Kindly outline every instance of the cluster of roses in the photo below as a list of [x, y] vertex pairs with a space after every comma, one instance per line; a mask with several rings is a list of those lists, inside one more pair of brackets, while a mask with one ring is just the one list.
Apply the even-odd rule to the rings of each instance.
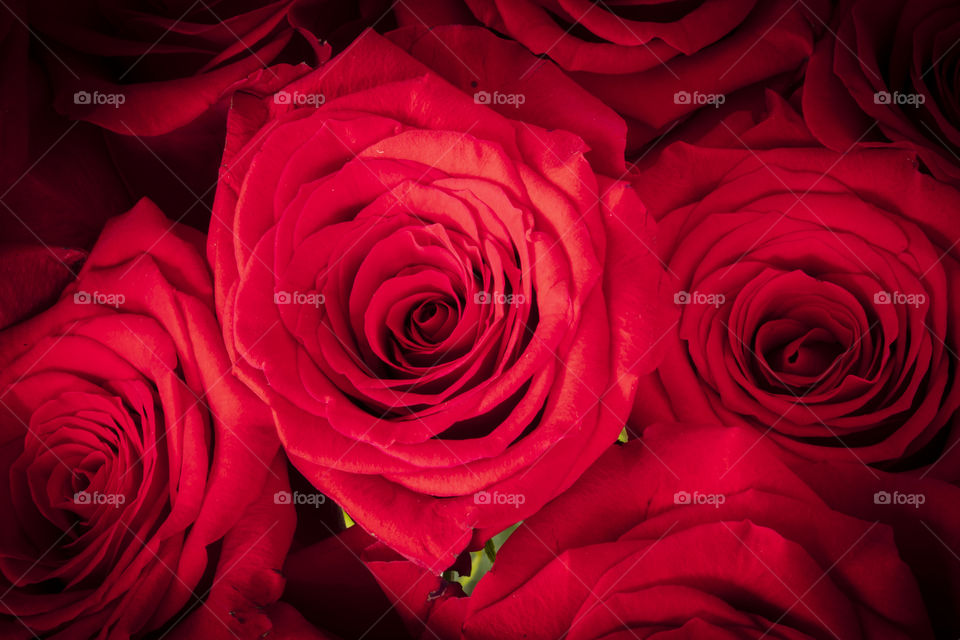
[[0, 563], [0, 637], [17, 639], [624, 638], [957, 638], [960, 623], [960, 8], [954, 0], [275, 0], [267, 2], [7, 0], [0, 9]]

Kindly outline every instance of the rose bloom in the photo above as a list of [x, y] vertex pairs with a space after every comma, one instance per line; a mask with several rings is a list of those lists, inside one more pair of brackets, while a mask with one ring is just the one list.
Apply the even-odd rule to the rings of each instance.
[[86, 0], [67, 4], [42, 1], [29, 5], [26, 21], [63, 61], [52, 58], [46, 64], [54, 78], [57, 108], [72, 118], [92, 122], [118, 133], [151, 136], [168, 133], [193, 121], [254, 72], [284, 54], [296, 60], [329, 58], [329, 45], [323, 46], [309, 29], [311, 15], [305, 11], [306, 1], [282, 0], [257, 6], [247, 3], [199, 3], [188, 9], [175, 2], [142, 3], [124, 2], [105, 4]]
[[954, 46], [960, 34], [960, 7], [951, 0], [886, 0], [881, 2], [846, 0], [837, 9], [833, 34], [824, 37], [811, 60], [803, 90], [803, 112], [812, 131], [824, 144], [837, 151], [843, 151], [857, 143], [866, 147], [889, 146], [915, 151], [929, 171], [939, 179], [960, 187], [960, 94], [957, 87], [956, 69], [960, 61], [960, 51]]
[[[472, 540], [479, 542], [529, 514], [569, 485], [618, 435], [630, 406], [637, 373], [652, 369], [662, 307], [656, 291], [663, 271], [647, 247], [653, 243], [643, 206], [625, 182], [594, 173], [580, 137], [503, 117], [515, 107], [497, 102], [498, 112], [448, 83], [390, 41], [368, 31], [342, 55], [271, 96], [238, 96], [229, 118], [224, 164], [207, 251], [216, 276], [218, 310], [236, 373], [271, 406], [284, 447], [296, 467], [370, 533], [438, 573]], [[448, 64], [451, 50], [471, 69], [496, 68], [520, 75], [533, 57], [479, 28], [456, 28], [392, 36], [421, 59]], [[550, 95], [555, 110], [570, 110], [583, 92], [556, 72], [528, 77], [524, 95]], [[607, 121], [588, 99], [579, 115], [593, 126]], [[495, 91], [491, 78], [476, 77], [474, 89]], [[622, 125], [619, 142], [607, 140], [604, 149], [623, 148]], [[522, 61], [496, 65], [515, 55]]]
[[0, 333], [0, 455], [2, 533], [0, 537], [0, 637], [127, 638], [180, 623], [183, 628], [169, 638], [216, 637], [266, 632], [271, 622], [258, 609], [279, 597], [283, 584], [279, 570], [292, 536], [294, 516], [291, 506], [275, 504], [274, 492], [288, 490], [285, 467], [267, 409], [229, 373], [229, 363], [213, 310], [212, 285], [202, 251], [203, 237], [194, 230], [170, 223], [152, 203], [142, 200], [132, 211], [109, 222], [77, 278], [50, 309]]
[[653, 422], [678, 420], [754, 426], [786, 448], [809, 458], [861, 462], [897, 469], [928, 466], [933, 475], [957, 479], [956, 414], [960, 391], [955, 381], [955, 353], [960, 346], [960, 311], [952, 284], [960, 275], [953, 245], [960, 231], [960, 193], [918, 172], [914, 154], [892, 150], [856, 151], [845, 156], [818, 146], [795, 113], [777, 97], [770, 115], [755, 125], [743, 112], [695, 145], [676, 143], [636, 172], [634, 185], [659, 222], [661, 255], [669, 267], [681, 320], [666, 344], [667, 355], [656, 373], [642, 379], [632, 422], [639, 429]]
[[[205, 230], [209, 218], [230, 95], [256, 82], [256, 74], [270, 63], [319, 63], [330, 58], [332, 46], [343, 47], [370, 22], [388, 26], [389, 19], [381, 20], [390, 6], [383, 0], [346, 3], [327, 0], [275, 0], [271, 2], [137, 2], [130, 0], [116, 2], [32, 0], [23, 7], [11, 9], [43, 45], [34, 44], [35, 54], [49, 80], [52, 95], [48, 100], [65, 118], [92, 123], [103, 128], [103, 142], [92, 141], [90, 147], [106, 146], [118, 172], [134, 197], [149, 196], [173, 218]], [[279, 80], [280, 72], [264, 72]], [[42, 127], [35, 135], [47, 133]], [[10, 27], [21, 27], [17, 20]]]
[[725, 103], [729, 95], [750, 86], [769, 86], [791, 78], [813, 52], [814, 41], [830, 16], [830, 3], [820, 0], [798, 2], [791, 0], [697, 0], [690, 2], [655, 0], [602, 3], [567, 0], [552, 2], [544, 0], [408, 0], [398, 5], [397, 14], [400, 24], [443, 24], [473, 14], [481, 23], [520, 42], [535, 54], [548, 56], [588, 90], [624, 116], [630, 126], [629, 147], [640, 147], [670, 129], [676, 121], [704, 109], [713, 109]]
[[[423, 573], [412, 579], [410, 563], [374, 561], [369, 563], [417, 637], [486, 639], [509, 638], [584, 640], [606, 638], [910, 638], [955, 637], [960, 621], [955, 606], [960, 569], [952, 550], [960, 541], [960, 517], [952, 506], [960, 496], [957, 487], [931, 479], [917, 481], [881, 472], [877, 476], [860, 464], [809, 465], [801, 472], [787, 467], [771, 444], [748, 429], [682, 425], [650, 426], [641, 440], [610, 448], [568, 491], [522, 524], [499, 549], [492, 570], [481, 579], [470, 597], [458, 597], [437, 577]], [[900, 496], [885, 504], [883, 494]]]

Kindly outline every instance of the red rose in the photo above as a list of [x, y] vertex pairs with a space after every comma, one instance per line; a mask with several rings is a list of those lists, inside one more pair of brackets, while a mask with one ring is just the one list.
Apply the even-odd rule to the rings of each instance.
[[[323, 0], [275, 0], [264, 3], [232, 2], [198, 2], [191, 5], [167, 0], [146, 3], [124, 0], [117, 2], [33, 0], [17, 13], [43, 45], [34, 45], [51, 79], [56, 110], [71, 119], [89, 122], [105, 129], [105, 142], [128, 188], [136, 197], [149, 196], [172, 217], [203, 229], [207, 224], [223, 141], [226, 112], [230, 96], [257, 81], [249, 77], [273, 62], [321, 62], [330, 58], [331, 44], [343, 47], [366, 25], [375, 22], [387, 26], [384, 16], [390, 6], [383, 0], [346, 3]], [[276, 69], [265, 72], [276, 81], [289, 81]]]
[[835, 29], [819, 43], [810, 63], [803, 91], [803, 112], [811, 130], [824, 144], [837, 151], [843, 151], [857, 144], [864, 147], [890, 146], [915, 151], [935, 177], [960, 187], [960, 95], [957, 90], [956, 69], [960, 59], [960, 51], [955, 46], [960, 25], [960, 7], [952, 0], [846, 0], [837, 11]]
[[[960, 567], [949, 547], [960, 543], [960, 517], [950, 506], [960, 497], [957, 487], [931, 480], [915, 483], [887, 473], [878, 478], [858, 463], [842, 463], [810, 473], [833, 498], [829, 504], [778, 457], [775, 448], [748, 429], [670, 425], [648, 428], [642, 440], [611, 448], [573, 487], [519, 527], [498, 552], [492, 570], [480, 580], [469, 599], [444, 594], [439, 578], [423, 574], [413, 583], [407, 563], [370, 563], [389, 593], [398, 593], [397, 606], [421, 637], [584, 639], [621, 637], [734, 638], [910, 638], [955, 637], [960, 619], [954, 607], [934, 608], [956, 600]], [[846, 514], [834, 505], [843, 501], [871, 514], [864, 519]], [[887, 505], [881, 488], [909, 489]], [[934, 549], [927, 562], [910, 562], [919, 555], [914, 546]], [[934, 598], [925, 604], [921, 591]]]
[[[585, 158], [583, 140], [564, 130], [548, 130], [506, 118], [448, 83], [382, 37], [368, 31], [342, 55], [266, 99], [238, 95], [230, 116], [224, 164], [207, 251], [216, 275], [218, 309], [237, 374], [271, 406], [285, 450], [300, 471], [374, 536], [439, 573], [477, 535], [478, 541], [528, 515], [565, 488], [618, 436], [638, 371], [651, 369], [661, 306], [655, 297], [661, 271], [648, 249], [652, 236], [641, 204], [625, 183], [597, 174]], [[428, 31], [412, 45], [424, 59], [447, 57], [438, 50], [466, 46], [497, 59], [503, 41], [481, 29]], [[557, 109], [577, 108], [575, 86], [551, 84], [556, 75], [534, 74], [523, 87], [524, 96], [550, 91]], [[596, 122], [588, 101], [582, 119]], [[478, 75], [478, 86], [494, 88]]]
[[85, 120], [124, 135], [154, 136], [168, 133], [193, 121], [231, 92], [237, 84], [278, 57], [287, 46], [300, 48], [290, 54], [295, 62], [310, 57], [329, 58], [329, 46], [323, 47], [304, 26], [303, 0], [280, 0], [256, 8], [239, 3], [196, 4], [185, 12], [179, 4], [167, 1], [145, 5], [129, 2], [102, 4], [87, 0], [64, 4], [41, 0], [30, 5], [27, 22], [52, 49], [47, 65], [55, 80], [57, 108], [71, 118]]
[[[813, 44], [831, 12], [828, 1], [797, 2], [790, 0], [733, 0], [681, 2], [666, 0], [606, 4], [574, 0], [466, 0], [465, 4], [483, 24], [520, 42], [535, 54], [549, 56], [585, 88], [624, 116], [630, 126], [629, 147], [637, 147], [653, 140], [678, 120], [705, 108], [720, 107], [733, 92], [755, 85], [767, 86], [797, 71], [813, 51]], [[445, 0], [442, 12], [433, 0], [407, 0], [397, 9], [400, 24], [440, 23], [461, 18], [462, 0]]]
[[658, 421], [677, 420], [754, 426], [786, 448], [814, 459], [862, 462], [898, 469], [931, 465], [933, 475], [957, 479], [957, 416], [960, 388], [954, 379], [955, 353], [960, 346], [960, 301], [951, 285], [960, 275], [953, 241], [960, 236], [960, 193], [918, 172], [913, 154], [891, 150], [855, 151], [845, 156], [823, 148], [810, 138], [798, 116], [778, 100], [771, 117], [739, 134], [741, 114], [696, 146], [679, 143], [665, 149], [656, 161], [636, 172], [635, 186], [659, 222], [661, 253], [675, 281], [675, 300], [682, 316], [676, 331], [666, 341], [667, 356], [656, 373], [642, 379], [632, 422], [639, 427]]
[[201, 598], [207, 600], [185, 625], [239, 630], [265, 627], [267, 620], [252, 610], [244, 625], [227, 612], [267, 604], [278, 597], [283, 585], [278, 573], [292, 534], [293, 509], [274, 503], [274, 492], [288, 487], [283, 459], [265, 407], [229, 373], [229, 363], [212, 307], [212, 285], [202, 253], [203, 239], [197, 232], [171, 223], [147, 200], [108, 224], [78, 277], [52, 308], [0, 334], [0, 475], [5, 478], [0, 504], [4, 524], [0, 538], [1, 635], [6, 638], [43, 636], [124, 638], [182, 620]]

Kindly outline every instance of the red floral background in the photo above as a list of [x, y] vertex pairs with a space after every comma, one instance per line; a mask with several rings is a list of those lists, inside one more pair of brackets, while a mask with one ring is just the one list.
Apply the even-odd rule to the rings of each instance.
[[35, 1], [0, 1], [0, 597], [0, 637], [25, 640], [300, 639], [943, 638], [960, 638], [960, 10], [947, 0], [285, 0]]

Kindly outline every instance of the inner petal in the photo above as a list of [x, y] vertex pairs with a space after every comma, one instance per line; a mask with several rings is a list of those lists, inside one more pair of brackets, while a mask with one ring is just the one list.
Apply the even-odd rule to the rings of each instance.
[[757, 336], [758, 355], [762, 356], [773, 372], [804, 378], [809, 378], [811, 382], [823, 376], [845, 350], [843, 344], [827, 330], [819, 327], [807, 328], [800, 323], [790, 319], [782, 319], [770, 322], [761, 327]]

